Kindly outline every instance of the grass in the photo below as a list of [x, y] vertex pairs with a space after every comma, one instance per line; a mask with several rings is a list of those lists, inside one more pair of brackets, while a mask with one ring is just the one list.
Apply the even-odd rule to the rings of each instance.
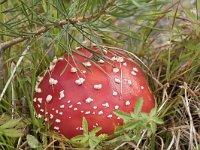
[[[61, 28], [54, 27], [49, 31], [27, 41], [15, 45], [2, 51], [0, 57], [0, 92], [1, 96], [0, 101], [0, 149], [29, 149], [33, 148], [40, 149], [70, 149], [84, 147], [88, 148], [107, 149], [153, 149], [200, 150], [200, 60], [200, 44], [199, 40], [200, 36], [199, 19], [200, 7], [198, 1], [189, 7], [180, 2], [174, 4], [170, 3], [165, 6], [160, 2], [159, 9], [152, 6], [144, 1], [140, 3], [133, 1], [134, 9], [127, 4], [119, 2], [115, 5], [107, 16], [102, 15], [99, 20], [75, 25], [68, 25]], [[49, 126], [44, 125], [42, 119], [37, 119], [32, 104], [36, 80], [37, 76], [43, 73], [55, 56], [59, 57], [66, 53], [72, 51], [75, 47], [80, 46], [82, 39], [89, 39], [93, 42], [109, 46], [114, 46], [135, 53], [129, 57], [138, 61], [138, 63], [143, 69], [149, 81], [150, 86], [157, 101], [157, 109], [152, 112], [153, 116], [158, 119], [151, 129], [143, 122], [148, 118], [150, 114], [145, 115], [138, 112], [135, 119], [127, 119], [128, 115], [121, 112], [115, 112], [127, 121], [124, 126], [115, 133], [117, 136], [112, 135], [109, 137], [105, 135], [97, 136], [95, 134], [99, 129], [91, 132], [87, 131], [87, 121], [83, 119], [83, 125], [85, 133], [84, 137], [76, 137], [71, 141], [53, 132], [48, 130]], [[8, 41], [17, 35], [22, 36], [26, 36], [32, 33], [20, 33], [21, 25], [27, 25], [27, 31], [31, 31], [42, 25], [33, 23], [39, 18], [31, 18], [31, 14], [26, 13], [32, 10], [32, 16], [35, 17], [33, 9], [28, 10], [26, 4], [19, 1], [14, 4], [9, 1], [0, 5], [1, 11], [8, 11], [6, 14], [2, 13], [0, 17], [4, 22], [9, 21], [0, 29], [1, 35], [1, 42]], [[49, 5], [44, 1], [37, 6], [37, 13], [41, 13], [41, 17], [46, 17], [50, 20], [55, 18], [51, 18], [47, 15], [49, 11], [53, 17], [60, 15], [61, 19], [65, 13], [66, 8], [70, 3], [55, 3], [55, 5]], [[98, 1], [94, 1], [94, 4], [86, 3], [82, 4], [80, 0], [79, 6], [72, 5], [69, 14], [74, 15], [74, 8], [79, 7], [80, 15], [91, 14], [94, 12]], [[19, 13], [20, 23], [13, 19], [12, 10]], [[140, 120], [141, 125], [137, 127], [135, 121], [136, 117], [147, 116]], [[24, 17], [28, 20], [23, 23]], [[61, 10], [60, 14], [55, 10]], [[19, 4], [19, 8], [14, 6]], [[129, 10], [124, 11], [124, 7]], [[146, 7], [148, 12], [143, 9]]]

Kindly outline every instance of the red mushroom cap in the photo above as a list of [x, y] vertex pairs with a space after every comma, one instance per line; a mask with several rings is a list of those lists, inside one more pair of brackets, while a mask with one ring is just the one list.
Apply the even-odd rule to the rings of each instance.
[[[140, 97], [143, 97], [144, 103], [143, 101], [142, 112], [149, 112], [155, 105], [155, 101], [144, 75], [136, 63], [129, 59], [126, 55], [118, 53], [112, 49], [109, 49], [110, 52], [104, 51], [105, 61], [101, 59], [96, 62], [85, 57], [94, 58], [93, 54], [83, 48], [79, 48], [78, 51], [81, 55], [73, 53], [73, 57], [65, 54], [64, 59], [54, 59], [49, 71], [45, 73], [44, 78], [39, 78], [39, 82], [36, 86], [36, 91], [34, 101], [34, 106], [39, 118], [43, 116], [47, 122], [51, 122], [52, 124], [51, 128], [68, 138], [70, 138], [83, 133], [82, 124], [82, 118], [85, 117], [88, 122], [89, 130], [96, 127], [102, 127], [102, 130], [98, 133], [112, 134], [118, 125], [122, 125], [123, 123], [122, 119], [113, 114], [113, 110], [117, 109], [126, 112], [133, 112], [135, 104]], [[100, 53], [100, 52], [96, 47], [92, 47], [93, 51]]]

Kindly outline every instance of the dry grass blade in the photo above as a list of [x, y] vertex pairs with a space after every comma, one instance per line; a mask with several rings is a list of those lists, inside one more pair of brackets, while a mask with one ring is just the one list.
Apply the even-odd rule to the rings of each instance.
[[187, 83], [183, 83], [185, 84], [181, 87], [184, 89], [185, 93], [185, 97], [182, 97], [183, 103], [188, 114], [189, 118], [189, 127], [190, 125], [189, 130], [189, 134], [190, 132], [189, 139], [189, 149], [191, 149], [191, 150], [198, 146], [196, 135], [197, 134], [194, 126], [193, 119], [190, 108], [190, 104], [188, 96], [188, 87]]
[[173, 145], [175, 142], [175, 135], [172, 134], [173, 136], [169, 145], [167, 149], [167, 150], [171, 150]]
[[[12, 91], [12, 119], [14, 119], [15, 112], [16, 106], [16, 98], [15, 94], [14, 90], [15, 92], [14, 87], [14, 83], [12, 79], [11, 83]], [[14, 70], [15, 66], [15, 65], [13, 62], [11, 65], [11, 69]]]
[[30, 48], [30, 46], [27, 46], [27, 47], [23, 52], [18, 61], [11, 74], [10, 77], [6, 83], [6, 84], [0, 96], [0, 103], [6, 91], [14, 76], [17, 69], [22, 61], [24, 57], [27, 53]]

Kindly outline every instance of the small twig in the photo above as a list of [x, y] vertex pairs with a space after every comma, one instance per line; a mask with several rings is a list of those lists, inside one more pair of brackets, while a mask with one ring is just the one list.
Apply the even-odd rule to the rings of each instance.
[[29, 39], [42, 34], [46, 32], [51, 29], [61, 27], [64, 25], [69, 24], [75, 24], [80, 22], [91, 21], [91, 20], [99, 18], [102, 14], [104, 14], [109, 7], [112, 6], [115, 1], [116, 0], [109, 0], [104, 6], [99, 13], [98, 13], [91, 15], [78, 17], [78, 18], [76, 17], [69, 19], [62, 20], [58, 22], [59, 23], [55, 25], [55, 23], [49, 23], [37, 30], [33, 32], [31, 36], [25, 36], [19, 37], [3, 43], [0, 43], [0, 51], [4, 50], [14, 45]]

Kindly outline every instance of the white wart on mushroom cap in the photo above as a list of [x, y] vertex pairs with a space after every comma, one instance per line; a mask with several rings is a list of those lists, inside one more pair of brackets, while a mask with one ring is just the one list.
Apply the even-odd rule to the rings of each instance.
[[[145, 112], [149, 112], [155, 105], [155, 101], [149, 89], [148, 84], [140, 68], [135, 63], [131, 61], [124, 55], [120, 54], [116, 54], [114, 50], [109, 49], [105, 54], [109, 59], [103, 63], [97, 61], [96, 64], [100, 64], [101, 68], [107, 73], [105, 73], [91, 61], [76, 54], [72, 54], [80, 60], [83, 64], [75, 63], [71, 56], [68, 60], [68, 55], [65, 56], [65, 59], [58, 59], [55, 64], [51, 71], [45, 74], [43, 78], [37, 87], [41, 89], [41, 91], [36, 91], [34, 102], [34, 106], [39, 117], [43, 116], [46, 121], [51, 121], [53, 129], [69, 138], [83, 133], [82, 128], [82, 116], [87, 118], [89, 126], [89, 130], [99, 126], [103, 129], [98, 133], [105, 133], [109, 134], [113, 133], [115, 128], [123, 123], [121, 119], [114, 115], [112, 111], [118, 109], [127, 112], [133, 112], [134, 105], [139, 98], [143, 97], [144, 101], [142, 110]], [[93, 55], [83, 48], [79, 48], [79, 52], [91, 58]], [[92, 47], [93, 50], [98, 52], [97, 47]], [[85, 69], [85, 73], [79, 72]], [[84, 67], [88, 67], [89, 71]], [[113, 66], [109, 64], [110, 62]], [[70, 65], [66, 64], [70, 63]]]

